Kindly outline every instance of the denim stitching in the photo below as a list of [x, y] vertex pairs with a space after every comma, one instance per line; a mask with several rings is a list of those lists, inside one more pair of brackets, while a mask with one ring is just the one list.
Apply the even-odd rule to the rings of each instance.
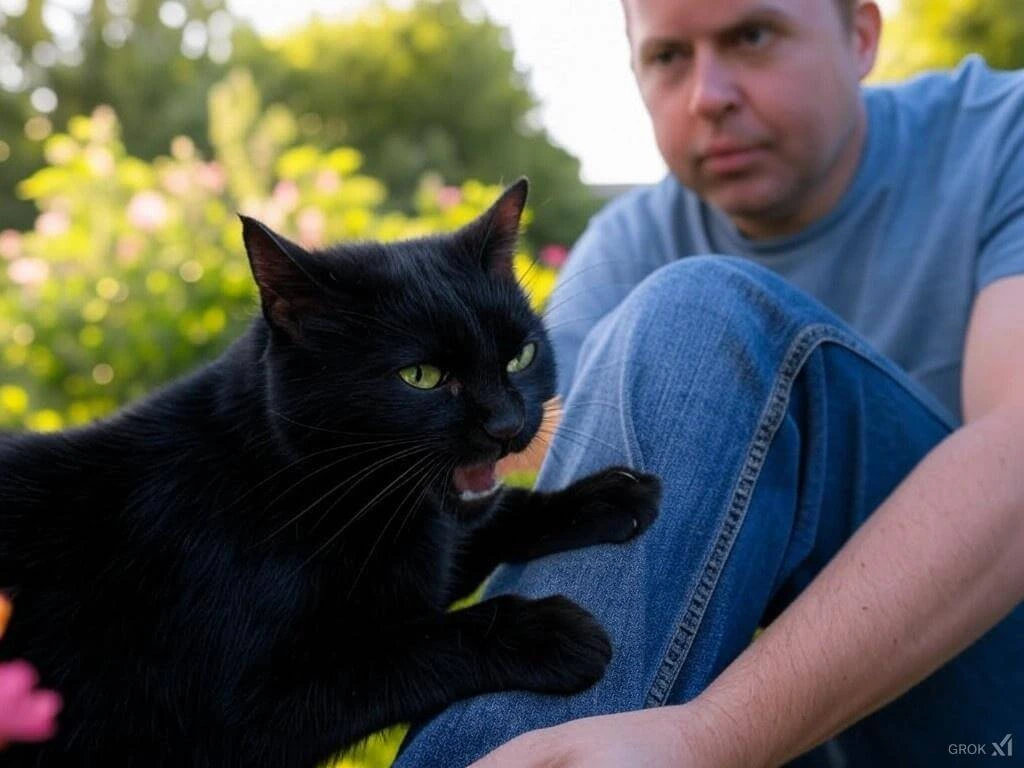
[[706, 609], [744, 518], [771, 441], [781, 423], [788, 404], [790, 390], [797, 375], [817, 343], [836, 331], [834, 327], [826, 325], [813, 325], [805, 329], [792, 343], [785, 357], [749, 448], [716, 542], [655, 677], [644, 703], [645, 707], [660, 706], [664, 704], [685, 661], [701, 623]]
[[692, 646], [706, 609], [743, 521], [768, 449], [787, 408], [792, 385], [810, 354], [823, 342], [834, 343], [849, 350], [886, 375], [922, 406], [942, 426], [950, 430], [957, 428], [943, 413], [937, 410], [906, 382], [910, 380], [898, 369], [892, 370], [869, 348], [834, 324], [818, 323], [806, 327], [794, 340], [784, 358], [771, 393], [753, 437], [716, 542], [670, 643], [645, 699], [644, 707], [662, 706], [667, 699]]

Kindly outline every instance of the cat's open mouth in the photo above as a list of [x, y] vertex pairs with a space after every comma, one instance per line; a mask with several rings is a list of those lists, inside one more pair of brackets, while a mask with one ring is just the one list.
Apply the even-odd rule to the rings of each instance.
[[456, 467], [453, 473], [453, 485], [461, 500], [471, 502], [486, 498], [495, 493], [502, 485], [501, 480], [496, 477], [494, 461]]

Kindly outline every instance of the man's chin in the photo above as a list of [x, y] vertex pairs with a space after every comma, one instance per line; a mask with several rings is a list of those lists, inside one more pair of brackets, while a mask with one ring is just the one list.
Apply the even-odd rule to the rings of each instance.
[[753, 237], [783, 236], [798, 231], [805, 225], [794, 212], [800, 209], [794, 205], [792, 197], [781, 192], [778, 187], [767, 184], [764, 179], [751, 178], [747, 179], [724, 180], [703, 193], [696, 192], [729, 219], [743, 234]]

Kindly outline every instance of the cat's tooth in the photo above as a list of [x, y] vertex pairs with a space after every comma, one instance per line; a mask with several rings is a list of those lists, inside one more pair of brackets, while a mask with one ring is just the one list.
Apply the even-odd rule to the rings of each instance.
[[496, 478], [492, 487], [484, 491], [479, 492], [468, 490], [460, 492], [460, 500], [468, 502], [479, 500], [493, 495], [502, 485], [501, 480]]

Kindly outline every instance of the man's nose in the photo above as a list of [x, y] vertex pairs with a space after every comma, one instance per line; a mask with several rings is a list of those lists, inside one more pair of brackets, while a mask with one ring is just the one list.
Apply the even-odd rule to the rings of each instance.
[[689, 112], [693, 116], [717, 121], [736, 108], [739, 102], [739, 93], [731, 71], [727, 63], [722, 61], [720, 56], [713, 51], [699, 49], [694, 53], [692, 86], [690, 96]]

